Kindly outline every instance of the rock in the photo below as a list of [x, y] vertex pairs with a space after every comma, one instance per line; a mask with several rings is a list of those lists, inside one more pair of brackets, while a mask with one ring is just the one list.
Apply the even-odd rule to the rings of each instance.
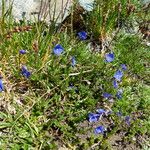
[[[67, 14], [69, 8], [72, 4], [72, 0], [51, 0], [50, 2], [47, 0], [11, 0], [6, 0], [5, 3], [6, 9], [4, 10], [8, 10], [12, 4], [12, 14], [14, 18], [14, 19], [21, 20], [24, 18], [28, 20], [34, 21], [37, 20], [44, 20], [47, 22], [51, 22], [49, 21], [56, 20], [57, 18], [57, 22], [61, 22], [63, 19]], [[2, 1], [0, 1], [0, 14], [2, 10]]]
[[149, 4], [150, 2], [150, 0], [141, 0], [141, 3], [145, 4]]
[[85, 9], [85, 10], [90, 11], [93, 9], [93, 5], [95, 0], [79, 0], [80, 5]]
[[[52, 21], [56, 21], [57, 23], [61, 23], [68, 15], [70, 6], [72, 6], [73, 2], [73, 0], [49, 0], [51, 1], [45, 0], [5, 0], [5, 13], [12, 5], [12, 14], [14, 18], [14, 19], [21, 20], [24, 18], [28, 20], [34, 21], [37, 20], [43, 20], [49, 23]], [[79, 0], [80, 3], [83, 8], [89, 11], [92, 10], [92, 5], [94, 1], [95, 0]], [[2, 10], [2, 0], [0, 2], [0, 14]]]

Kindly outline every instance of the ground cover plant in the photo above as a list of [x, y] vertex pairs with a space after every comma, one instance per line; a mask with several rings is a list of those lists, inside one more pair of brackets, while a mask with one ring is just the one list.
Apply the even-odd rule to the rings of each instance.
[[[148, 13], [143, 10], [141, 4], [137, 1], [128, 2], [123, 0], [121, 2], [109, 0], [109, 3], [104, 2], [102, 6], [99, 0], [91, 13], [87, 12], [84, 22], [85, 30], [78, 31], [74, 30], [61, 32], [57, 27], [48, 27], [44, 22], [30, 23], [25, 20], [21, 22], [14, 22], [9, 12], [3, 14], [0, 20], [0, 149], [28, 150], [33, 149], [41, 149], [45, 150], [54, 149], [81, 149], [85, 150], [90, 149], [98, 150], [111, 149], [113, 150], [118, 149], [150, 149], [150, 143], [149, 139], [150, 135], [150, 110], [149, 66], [150, 54], [147, 35], [143, 40], [143, 35], [139, 31], [130, 33], [127, 29], [131, 30], [132, 26], [134, 27], [135, 20], [142, 21], [148, 21]], [[108, 12], [113, 5], [113, 13]], [[97, 23], [90, 20], [96, 20], [95, 17], [99, 18]], [[119, 4], [119, 11], [117, 9]]]

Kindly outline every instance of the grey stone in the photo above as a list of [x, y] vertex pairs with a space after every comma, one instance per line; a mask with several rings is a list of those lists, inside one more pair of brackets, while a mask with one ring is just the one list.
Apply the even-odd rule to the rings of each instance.
[[[34, 21], [37, 20], [44, 20], [47, 22], [55, 21], [58, 23], [62, 22], [65, 18], [68, 15], [70, 6], [72, 6], [74, 0], [5, 0], [5, 4], [6, 4], [5, 10], [7, 10], [12, 4], [12, 14], [15, 20], [21, 20], [24, 18], [28, 20]], [[92, 5], [94, 1], [95, 0], [79, 0], [80, 3], [82, 7], [89, 11], [92, 10]], [[0, 0], [0, 12], [1, 14], [2, 6], [2, 0]]]
[[[61, 21], [67, 14], [69, 8], [72, 4], [72, 0], [5, 0], [5, 10], [8, 10], [12, 4], [12, 14], [14, 18], [20, 20], [24, 18], [28, 20], [34, 21], [38, 19], [43, 20], [47, 21], [45, 22], [49, 22], [53, 19], [56, 20], [57, 18], [57, 22], [61, 22]], [[2, 10], [2, 0], [0, 2], [0, 14]]]

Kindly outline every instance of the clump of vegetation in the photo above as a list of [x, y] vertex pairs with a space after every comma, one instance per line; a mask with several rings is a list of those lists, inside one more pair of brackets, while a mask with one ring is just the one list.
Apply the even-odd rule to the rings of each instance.
[[[43, 23], [34, 23], [29, 25], [25, 20], [21, 23], [16, 24], [11, 17], [7, 17], [3, 14], [0, 20], [0, 63], [0, 149], [57, 149], [61, 148], [76, 149], [116, 149], [116, 147], [123, 149], [127, 146], [136, 149], [140, 149], [149, 147], [150, 125], [149, 110], [150, 105], [148, 68], [150, 56], [149, 48], [139, 34], [124, 33], [124, 26], [120, 27], [115, 36], [107, 46], [103, 45], [105, 50], [102, 55], [102, 47], [97, 51], [93, 51], [93, 47], [89, 46], [89, 42], [99, 39], [101, 41], [102, 37], [111, 36], [117, 29], [115, 26], [118, 21], [118, 14], [124, 20], [130, 8], [123, 7], [129, 4], [125, 1], [121, 1], [121, 5], [118, 1], [109, 1], [109, 3], [104, 2], [101, 8], [101, 3], [97, 2], [97, 6], [85, 19], [86, 31], [80, 31], [76, 34], [71, 35], [65, 32], [48, 32], [47, 26]], [[131, 10], [131, 17], [125, 19], [124, 23], [137, 16]], [[91, 21], [91, 15], [99, 19], [96, 23]], [[123, 8], [118, 12], [119, 6]], [[112, 13], [110, 13], [111, 8], [114, 8]], [[103, 37], [103, 42], [107, 39]]]

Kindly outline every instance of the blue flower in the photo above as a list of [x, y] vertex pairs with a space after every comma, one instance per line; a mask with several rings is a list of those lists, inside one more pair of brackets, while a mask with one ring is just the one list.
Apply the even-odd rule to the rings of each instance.
[[103, 115], [106, 111], [103, 109], [97, 109], [96, 112], [101, 115]]
[[71, 82], [69, 85], [70, 88], [73, 88], [74, 86], [73, 82], [72, 84]]
[[73, 83], [70, 83], [67, 89], [67, 91], [69, 91], [75, 88]]
[[95, 134], [104, 134], [105, 129], [104, 126], [99, 126], [95, 128], [94, 131]]
[[20, 50], [19, 53], [22, 54], [26, 54], [26, 50]]
[[26, 77], [27, 78], [29, 78], [31, 75], [32, 74], [28, 71], [26, 66], [22, 66], [21, 71], [22, 75]]
[[87, 32], [83, 31], [79, 32], [78, 33], [78, 37], [82, 40], [86, 40], [87, 38]]
[[53, 51], [55, 55], [60, 56], [61, 54], [64, 50], [64, 48], [59, 44], [57, 44], [53, 49]]
[[112, 94], [106, 93], [107, 92], [103, 93], [103, 97], [107, 99], [112, 97]]
[[126, 116], [125, 119], [126, 124], [129, 125], [130, 125], [131, 120], [130, 116]]
[[114, 59], [114, 53], [109, 53], [105, 55], [106, 62], [112, 62]]
[[119, 100], [120, 99], [122, 98], [123, 90], [121, 89], [119, 89], [116, 94], [116, 96]]
[[4, 87], [1, 79], [0, 80], [0, 92], [4, 91]]
[[74, 56], [73, 56], [71, 60], [72, 65], [71, 63], [72, 67], [74, 67], [76, 64], [76, 60]]
[[119, 70], [114, 74], [114, 78], [118, 81], [122, 81], [121, 80], [123, 76], [123, 72], [120, 70]]
[[122, 71], [123, 69], [124, 71], [127, 70], [127, 66], [125, 64], [121, 64]]
[[91, 122], [97, 122], [99, 120], [100, 116], [99, 114], [89, 113], [88, 118], [90, 123]]
[[114, 88], [118, 88], [118, 84], [116, 80], [113, 80], [113, 86]]
[[119, 111], [116, 113], [118, 117], [121, 117], [122, 116], [122, 112], [120, 111]]

